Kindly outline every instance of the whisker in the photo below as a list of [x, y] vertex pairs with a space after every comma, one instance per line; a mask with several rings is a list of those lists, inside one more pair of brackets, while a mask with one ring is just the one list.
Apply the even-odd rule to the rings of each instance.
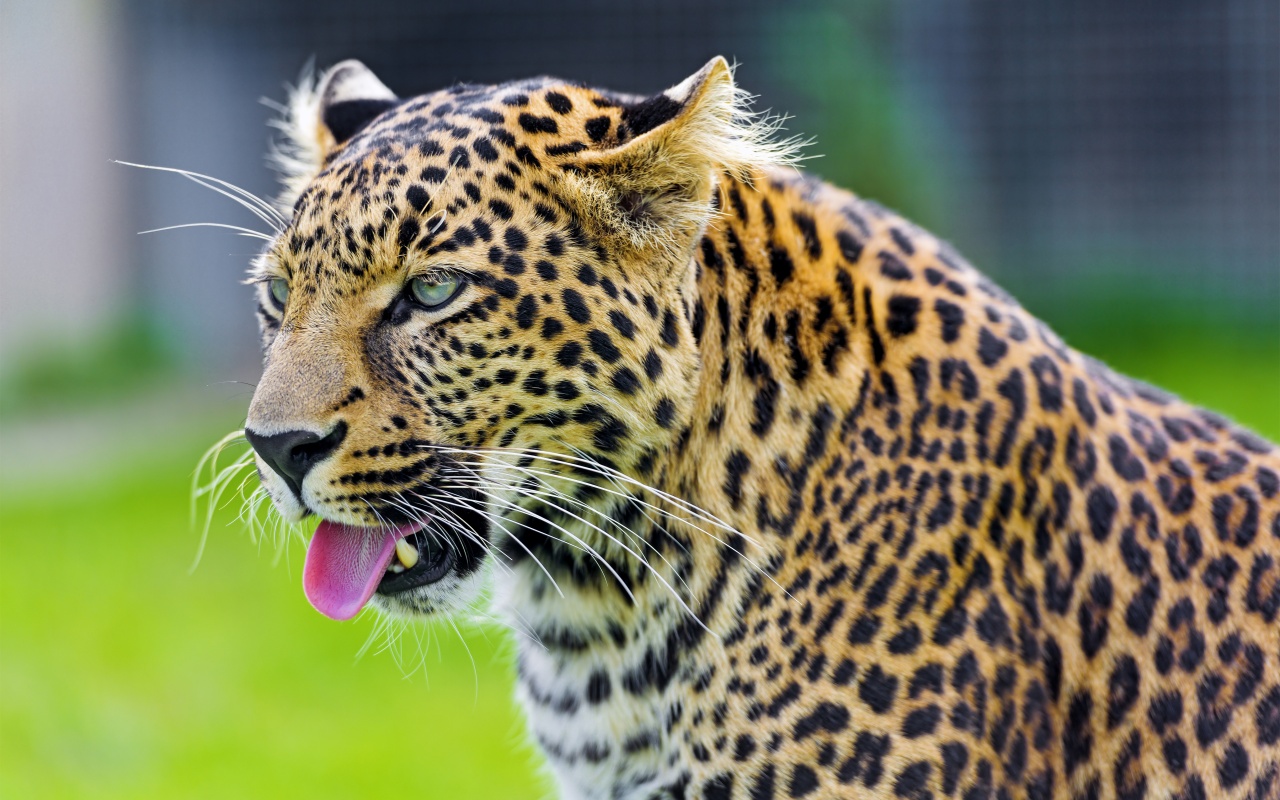
[[[598, 531], [632, 555], [657, 575], [652, 566], [639, 554], [627, 547], [624, 543], [608, 534], [601, 528], [569, 511], [554, 501], [565, 500], [586, 511], [594, 514], [632, 537], [642, 547], [649, 547], [673, 573], [678, 574], [678, 570], [670, 562], [651, 542], [602, 512], [581, 501], [558, 492], [548, 487], [548, 491], [541, 491], [534, 495], [548, 503], [557, 510], [582, 522]], [[690, 587], [682, 578], [681, 583], [687, 591]], [[466, 487], [475, 488], [477, 484], [469, 483]]]
[[118, 160], [114, 160], [117, 164], [142, 169], [173, 173], [183, 177], [231, 199], [249, 210], [278, 232], [288, 225], [288, 221], [272, 204], [253, 193], [227, 181], [185, 169], [142, 164]]
[[236, 231], [241, 235], [259, 239], [270, 242], [273, 237], [254, 230], [230, 224], [207, 222], [198, 222], [172, 225], [140, 231], [137, 235], [143, 235], [187, 228], [204, 227], [226, 229]]

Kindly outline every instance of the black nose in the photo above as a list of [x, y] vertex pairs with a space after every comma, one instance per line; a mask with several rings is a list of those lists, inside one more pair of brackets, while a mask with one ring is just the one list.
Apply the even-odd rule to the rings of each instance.
[[306, 475], [313, 467], [331, 454], [344, 439], [347, 428], [345, 422], [340, 422], [326, 435], [300, 430], [271, 435], [263, 435], [246, 428], [245, 435], [251, 446], [290, 487], [296, 496], [301, 497], [301, 484]]

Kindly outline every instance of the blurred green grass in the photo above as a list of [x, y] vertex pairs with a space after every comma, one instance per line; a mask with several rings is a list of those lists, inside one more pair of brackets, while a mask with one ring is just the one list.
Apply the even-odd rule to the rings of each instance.
[[[507, 635], [494, 628], [464, 628], [465, 646], [450, 627], [432, 627], [425, 660], [408, 641], [403, 668], [388, 652], [355, 657], [373, 627], [367, 618], [339, 625], [310, 610], [300, 588], [301, 546], [274, 569], [269, 545], [258, 550], [227, 512], [215, 522], [200, 568], [187, 573], [198, 539], [186, 516], [189, 479], [200, 452], [217, 436], [197, 417], [186, 434], [110, 466], [67, 468], [66, 475], [0, 488], [0, 797], [186, 798], [329, 797], [375, 796], [535, 798], [550, 794], [512, 700], [512, 669]], [[1113, 310], [1062, 303], [1039, 308], [1033, 302], [1030, 311], [1043, 314], [1071, 344], [1121, 369], [1226, 414], [1274, 440], [1280, 439], [1280, 329], [1274, 319], [1255, 324], [1122, 305]], [[143, 436], [145, 420], [125, 433]]]
[[300, 589], [301, 546], [273, 570], [269, 545], [259, 557], [242, 529], [215, 524], [201, 565], [187, 573], [198, 542], [187, 514], [188, 477], [201, 448], [194, 445], [165, 451], [149, 464], [114, 470], [99, 480], [38, 488], [18, 497], [0, 496], [0, 795], [7, 798], [452, 797], [538, 798], [547, 794], [512, 700], [512, 671], [505, 636], [498, 630], [465, 629], [466, 648], [451, 627], [433, 627], [422, 660], [412, 638], [405, 642], [403, 670], [387, 652], [355, 657], [373, 627], [367, 619], [341, 625], [324, 619], [307, 606]]

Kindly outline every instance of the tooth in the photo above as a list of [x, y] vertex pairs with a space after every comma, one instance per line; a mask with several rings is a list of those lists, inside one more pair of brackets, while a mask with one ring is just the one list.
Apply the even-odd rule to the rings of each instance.
[[404, 539], [398, 539], [395, 546], [398, 559], [405, 568], [412, 568], [419, 560], [418, 550]]

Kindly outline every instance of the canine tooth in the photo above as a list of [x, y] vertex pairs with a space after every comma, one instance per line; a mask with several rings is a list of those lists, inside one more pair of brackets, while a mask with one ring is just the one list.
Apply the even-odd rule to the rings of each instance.
[[419, 559], [418, 550], [404, 539], [399, 539], [396, 543], [396, 551], [398, 559], [405, 568], [411, 568], [416, 564]]

